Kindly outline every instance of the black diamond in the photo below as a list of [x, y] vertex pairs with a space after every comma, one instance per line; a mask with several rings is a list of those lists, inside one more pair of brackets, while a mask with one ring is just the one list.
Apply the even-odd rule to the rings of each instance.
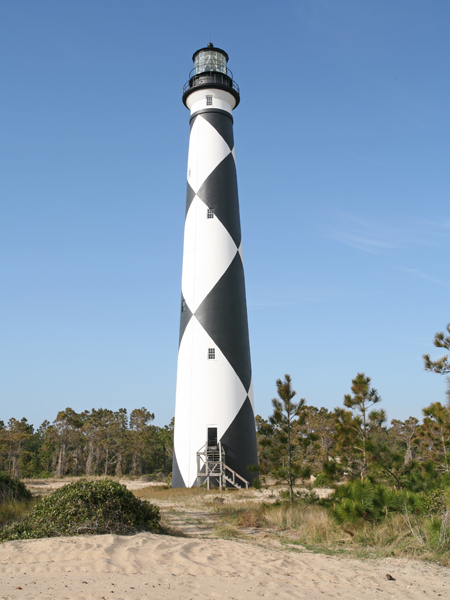
[[208, 334], [217, 345], [235, 371], [248, 393], [251, 380], [251, 365], [244, 274], [243, 265], [238, 251], [227, 270], [203, 301], [196, 311], [195, 316]]
[[182, 488], [186, 487], [180, 470], [178, 466], [176, 455], [174, 450], [173, 458], [172, 481], [172, 487], [175, 488]]
[[200, 115], [196, 115], [190, 119], [190, 129], [192, 130], [193, 125], [195, 121], [198, 117]]
[[181, 299], [181, 305], [180, 324], [179, 341], [179, 345], [180, 345], [185, 330], [193, 314], [182, 296]]
[[208, 123], [212, 125], [225, 141], [228, 145], [231, 151], [234, 146], [233, 125], [232, 118], [223, 113], [215, 112], [206, 112], [201, 115]]
[[221, 439], [226, 455], [226, 464], [240, 475], [249, 481], [253, 481], [255, 474], [248, 471], [248, 467], [257, 464], [257, 451], [254, 412], [248, 396], [244, 403], [233, 421]]
[[195, 192], [194, 191], [191, 187], [189, 183], [187, 183], [186, 196], [186, 210], [185, 215], [187, 215], [188, 211], [193, 200], [195, 196]]
[[241, 235], [239, 205], [236, 171], [235, 163], [232, 154], [229, 154], [212, 172], [207, 178], [197, 193], [201, 200], [210, 208], [212, 208], [233, 239], [238, 248], [241, 242]]

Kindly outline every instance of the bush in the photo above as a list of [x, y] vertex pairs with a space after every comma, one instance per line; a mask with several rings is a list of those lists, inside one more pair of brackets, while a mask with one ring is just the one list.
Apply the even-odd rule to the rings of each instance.
[[17, 479], [12, 478], [5, 472], [0, 472], [0, 503], [6, 502], [30, 500], [32, 496], [30, 492], [22, 482]]
[[450, 513], [446, 512], [438, 516], [433, 516], [428, 519], [428, 526], [427, 528], [431, 543], [436, 547], [446, 550], [450, 550]]
[[367, 480], [353, 480], [347, 484], [337, 487], [333, 495], [322, 503], [332, 508], [339, 523], [355, 523], [360, 520], [378, 521], [392, 513], [405, 513], [416, 514], [420, 513], [423, 499], [419, 494], [410, 491], [396, 490], [381, 484], [376, 485]]
[[330, 487], [335, 481], [335, 479], [323, 473], [320, 473], [315, 480], [313, 484], [313, 486], [318, 488], [323, 487]]
[[427, 493], [423, 495], [421, 506], [421, 513], [425, 516], [429, 516], [442, 515], [447, 512], [448, 496], [448, 490], [446, 491], [442, 489], [437, 489]]
[[[299, 502], [305, 505], [318, 503], [319, 498], [314, 490], [302, 489], [294, 490], [293, 502]], [[279, 495], [282, 500], [289, 500], [289, 490], [282, 489], [279, 491]]]
[[37, 473], [33, 474], [33, 478], [36, 479], [48, 479], [53, 477], [53, 475], [50, 471], [46, 471], [44, 470]]
[[252, 484], [251, 484], [253, 488], [257, 490], [261, 490], [262, 488], [262, 484], [260, 479], [259, 476], [256, 476], [253, 480]]
[[137, 498], [124, 486], [116, 482], [107, 479], [99, 481], [80, 481], [65, 486], [57, 490], [36, 505], [30, 515], [20, 522], [6, 527], [0, 533], [0, 541], [85, 534], [109, 534], [132, 535], [141, 531], [159, 532], [161, 528], [159, 508]]

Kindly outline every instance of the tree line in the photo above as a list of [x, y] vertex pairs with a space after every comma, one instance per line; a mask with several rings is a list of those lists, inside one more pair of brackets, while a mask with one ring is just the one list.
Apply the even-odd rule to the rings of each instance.
[[129, 415], [124, 407], [115, 411], [104, 408], [88, 410], [78, 413], [71, 408], [58, 412], [56, 419], [51, 423], [45, 420], [37, 430], [23, 417], [20, 421], [12, 417], [7, 424], [0, 420], [0, 471], [6, 471], [11, 477], [42, 477], [74, 475], [139, 475], [159, 472], [166, 475], [170, 473], [172, 468], [173, 438], [173, 422], [163, 427], [153, 426], [154, 414], [144, 408], [133, 409]]
[[[350, 392], [343, 397], [343, 407], [338, 407], [333, 411], [308, 405], [304, 399], [294, 403], [295, 392], [290, 375], [276, 382], [278, 397], [272, 400], [273, 414], [266, 420], [257, 416], [257, 432], [259, 456], [259, 464], [253, 468], [263, 477], [268, 474], [287, 484], [291, 501], [296, 480], [318, 475], [316, 483], [330, 484], [344, 476], [350, 479], [360, 478], [362, 482], [367, 479], [373, 482], [381, 481], [399, 490], [404, 489], [419, 491], [433, 488], [439, 480], [450, 484], [450, 378], [448, 378], [447, 403], [434, 402], [423, 409], [423, 423], [414, 417], [410, 417], [404, 421], [394, 420], [387, 427], [385, 410], [377, 408], [383, 399], [371, 384], [371, 378], [359, 372], [352, 381]], [[427, 354], [423, 356], [425, 370], [443, 375], [450, 375], [450, 362], [448, 354], [435, 362]], [[450, 351], [450, 323], [446, 331], [435, 334], [434, 345]]]
[[[404, 421], [394, 419], [387, 427], [385, 410], [377, 408], [382, 400], [368, 376], [359, 372], [351, 383], [350, 392], [343, 397], [343, 406], [332, 411], [307, 405], [306, 399], [294, 402], [295, 394], [289, 374], [276, 382], [278, 397], [272, 400], [273, 414], [266, 420], [257, 414], [256, 423], [258, 450], [258, 465], [249, 466], [263, 478], [268, 474], [287, 484], [292, 499], [295, 481], [315, 475], [318, 483], [329, 484], [343, 477], [378, 480], [391, 484], [396, 488], [424, 489], [443, 475], [448, 475], [450, 484], [450, 379], [446, 404], [435, 402], [423, 409], [423, 423], [411, 416]], [[78, 413], [70, 408], [60, 411], [53, 423], [45, 420], [37, 430], [25, 419], [10, 419], [6, 424], [0, 420], [0, 469], [13, 477], [41, 477], [75, 475], [137, 475], [159, 473], [169, 476], [172, 466], [174, 421], [163, 427], [153, 426], [154, 414], [144, 408], [135, 409], [128, 415], [127, 410], [92, 409]], [[450, 375], [450, 361], [447, 355], [433, 362], [429, 355], [424, 355], [425, 370], [444, 375]], [[450, 350], [450, 323], [446, 331], [435, 334], [434, 345]]]

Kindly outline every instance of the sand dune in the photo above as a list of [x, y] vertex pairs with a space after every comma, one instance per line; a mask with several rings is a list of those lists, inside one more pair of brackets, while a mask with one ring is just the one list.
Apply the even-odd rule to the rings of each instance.
[[[58, 538], [10, 542], [0, 545], [0, 599], [54, 599], [80, 598], [106, 600], [151, 598], [163, 600], [234, 600], [264, 598], [307, 598], [311, 600], [333, 598], [355, 599], [376, 598], [426, 599], [440, 597], [450, 600], [450, 570], [417, 561], [394, 559], [371, 561], [344, 559], [286, 549], [265, 547], [256, 542], [181, 538], [145, 533], [130, 537], [110, 535], [72, 538]], [[387, 572], [394, 577], [396, 581], [387, 581]]]

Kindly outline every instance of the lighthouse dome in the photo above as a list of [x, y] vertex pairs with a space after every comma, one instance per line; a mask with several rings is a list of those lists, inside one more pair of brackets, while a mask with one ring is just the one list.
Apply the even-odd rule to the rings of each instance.
[[194, 66], [189, 75], [189, 79], [183, 87], [183, 103], [187, 106], [187, 98], [194, 92], [203, 89], [215, 89], [227, 92], [234, 98], [232, 105], [234, 108], [239, 104], [240, 98], [240, 94], [239, 87], [233, 79], [233, 74], [227, 67], [228, 59], [228, 55], [224, 50], [217, 48], [210, 42], [206, 47], [200, 49], [195, 52], [192, 58]]
[[199, 74], [205, 72], [217, 72], [227, 74], [227, 68], [228, 56], [226, 52], [218, 48], [214, 48], [213, 44], [209, 43], [207, 47], [199, 50], [193, 54], [193, 58], [195, 74]]

